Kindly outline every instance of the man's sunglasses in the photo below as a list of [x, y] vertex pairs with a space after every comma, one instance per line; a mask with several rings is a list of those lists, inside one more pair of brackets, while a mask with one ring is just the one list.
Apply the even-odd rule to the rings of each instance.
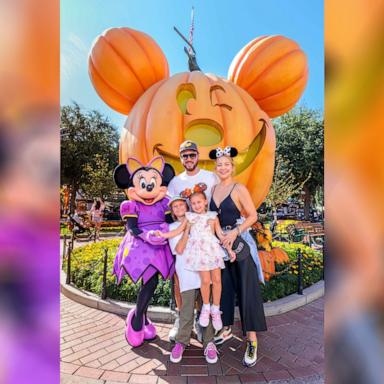
[[182, 154], [181, 157], [183, 160], [187, 160], [189, 158], [194, 159], [198, 156], [197, 155], [196, 153], [192, 153], [188, 154]]

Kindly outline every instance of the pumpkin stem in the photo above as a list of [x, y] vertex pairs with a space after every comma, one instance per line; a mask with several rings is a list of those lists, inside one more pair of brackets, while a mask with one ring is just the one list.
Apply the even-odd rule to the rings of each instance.
[[188, 44], [189, 48], [184, 47], [184, 52], [187, 54], [188, 58], [188, 64], [190, 72], [195, 71], [202, 71], [197, 63], [196, 54], [195, 48], [194, 50], [193, 46], [184, 36], [175, 26], [174, 29], [183, 40]]

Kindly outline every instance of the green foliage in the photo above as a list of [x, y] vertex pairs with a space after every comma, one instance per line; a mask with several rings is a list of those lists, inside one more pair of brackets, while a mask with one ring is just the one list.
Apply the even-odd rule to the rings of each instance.
[[[324, 120], [320, 112], [304, 107], [298, 107], [274, 120], [274, 125], [276, 133], [277, 153], [280, 157], [287, 161], [295, 178], [295, 183], [300, 183], [304, 182], [304, 190], [308, 195], [305, 204], [308, 212], [308, 206], [315, 193], [318, 188], [323, 186], [324, 162]], [[310, 178], [306, 180], [309, 174], [311, 174]]]
[[[291, 262], [296, 261], [297, 259], [297, 250], [299, 247], [302, 251], [303, 288], [306, 288], [321, 280], [323, 276], [323, 257], [322, 253], [300, 243], [290, 243], [275, 241], [273, 241], [273, 247], [278, 247], [284, 249], [287, 253]], [[298, 267], [295, 263], [289, 267], [287, 271], [279, 275], [273, 276], [262, 288], [262, 294], [264, 301], [273, 301], [291, 294], [297, 292]], [[276, 272], [277, 272], [287, 269], [287, 264], [276, 264]]]
[[[112, 276], [113, 264], [117, 250], [122, 238], [114, 238], [114, 239], [88, 244], [82, 247], [75, 248], [71, 256], [71, 280], [77, 287], [100, 295], [102, 290], [103, 264], [105, 249], [108, 249], [107, 287], [107, 297], [115, 299], [130, 302], [135, 302], [142, 283], [134, 284], [129, 278], [124, 277], [121, 283], [117, 285], [115, 276]], [[170, 284], [169, 280], [165, 281], [160, 279], [153, 298], [152, 305], [169, 306], [171, 295]], [[66, 271], [66, 260], [63, 267]]]
[[297, 195], [302, 191], [304, 185], [310, 177], [309, 174], [306, 179], [300, 182], [295, 182], [295, 177], [291, 168], [288, 161], [283, 159], [279, 154], [276, 160], [276, 164], [273, 181], [268, 194], [265, 201], [267, 206], [272, 207], [274, 211], [280, 205], [288, 202], [288, 199]]
[[[116, 238], [96, 243], [91, 243], [85, 246], [74, 249], [72, 254], [71, 269], [71, 278], [76, 287], [101, 295], [102, 286], [103, 260], [105, 248], [108, 248], [107, 296], [110, 298], [130, 302], [135, 302], [141, 283], [135, 284], [125, 276], [120, 285], [116, 285], [116, 278], [111, 275], [116, 252], [122, 238]], [[296, 251], [299, 246], [303, 252], [303, 279], [304, 287], [309, 286], [318, 281], [322, 278], [323, 262], [321, 253], [310, 248], [302, 244], [292, 244], [281, 242], [273, 242], [273, 246], [277, 246], [284, 249], [288, 254], [291, 260], [296, 260]], [[297, 291], [297, 268], [294, 264], [289, 270], [282, 274], [274, 277], [262, 287], [262, 294], [265, 302], [275, 300], [288, 295]], [[169, 280], [164, 281], [160, 279], [159, 283], [154, 295], [152, 305], [168, 306], [171, 299], [171, 289]], [[287, 265], [276, 265], [276, 271], [280, 271], [286, 269]], [[66, 262], [64, 262], [64, 270], [66, 270]]]
[[72, 191], [76, 191], [80, 188], [84, 190], [90, 197], [101, 197], [106, 198], [115, 188], [112, 182], [112, 173], [114, 168], [118, 162], [118, 133], [116, 129], [109, 121], [109, 120], [96, 110], [84, 112], [76, 102], [71, 105], [61, 107], [61, 122], [60, 126], [61, 146], [61, 184], [68, 184], [72, 187]]

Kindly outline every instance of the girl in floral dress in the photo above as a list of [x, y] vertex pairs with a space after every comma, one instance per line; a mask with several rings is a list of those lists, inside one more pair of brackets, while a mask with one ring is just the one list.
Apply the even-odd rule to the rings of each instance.
[[[186, 218], [182, 224], [176, 229], [167, 233], [157, 232], [157, 235], [168, 239], [176, 236], [183, 232], [188, 222], [191, 224], [190, 235], [184, 253], [186, 269], [199, 272], [201, 280], [201, 294], [203, 302], [203, 306], [199, 318], [199, 322], [202, 327], [207, 327], [209, 323], [209, 317], [212, 316], [212, 324], [215, 330], [220, 330], [222, 326], [220, 307], [221, 291], [221, 269], [224, 268], [224, 262], [225, 252], [218, 239], [222, 240], [224, 236], [217, 218], [217, 212], [213, 212], [207, 211], [208, 203], [204, 190], [207, 188], [203, 182], [195, 186], [193, 190], [185, 190], [181, 195], [189, 199], [192, 212], [186, 212]], [[230, 248], [226, 248], [231, 260], [234, 261], [236, 257], [235, 253]], [[212, 307], [210, 304], [210, 287], [212, 281]]]

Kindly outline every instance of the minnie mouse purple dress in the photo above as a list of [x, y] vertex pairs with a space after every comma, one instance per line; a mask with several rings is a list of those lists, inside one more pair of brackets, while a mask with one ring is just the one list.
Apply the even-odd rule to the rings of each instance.
[[139, 236], [134, 236], [128, 230], [118, 249], [115, 260], [113, 273], [117, 276], [119, 284], [125, 274], [127, 274], [135, 284], [142, 277], [144, 284], [154, 275], [159, 272], [164, 279], [170, 278], [174, 272], [174, 260], [169, 247], [168, 242], [153, 236], [150, 231], [157, 230], [168, 231], [168, 225], [165, 221], [165, 215], [169, 213], [168, 198], [164, 198], [152, 205], [146, 205], [140, 202], [131, 200], [123, 202], [120, 207], [120, 213], [123, 220], [132, 217], [137, 218], [138, 228], [144, 232]]

